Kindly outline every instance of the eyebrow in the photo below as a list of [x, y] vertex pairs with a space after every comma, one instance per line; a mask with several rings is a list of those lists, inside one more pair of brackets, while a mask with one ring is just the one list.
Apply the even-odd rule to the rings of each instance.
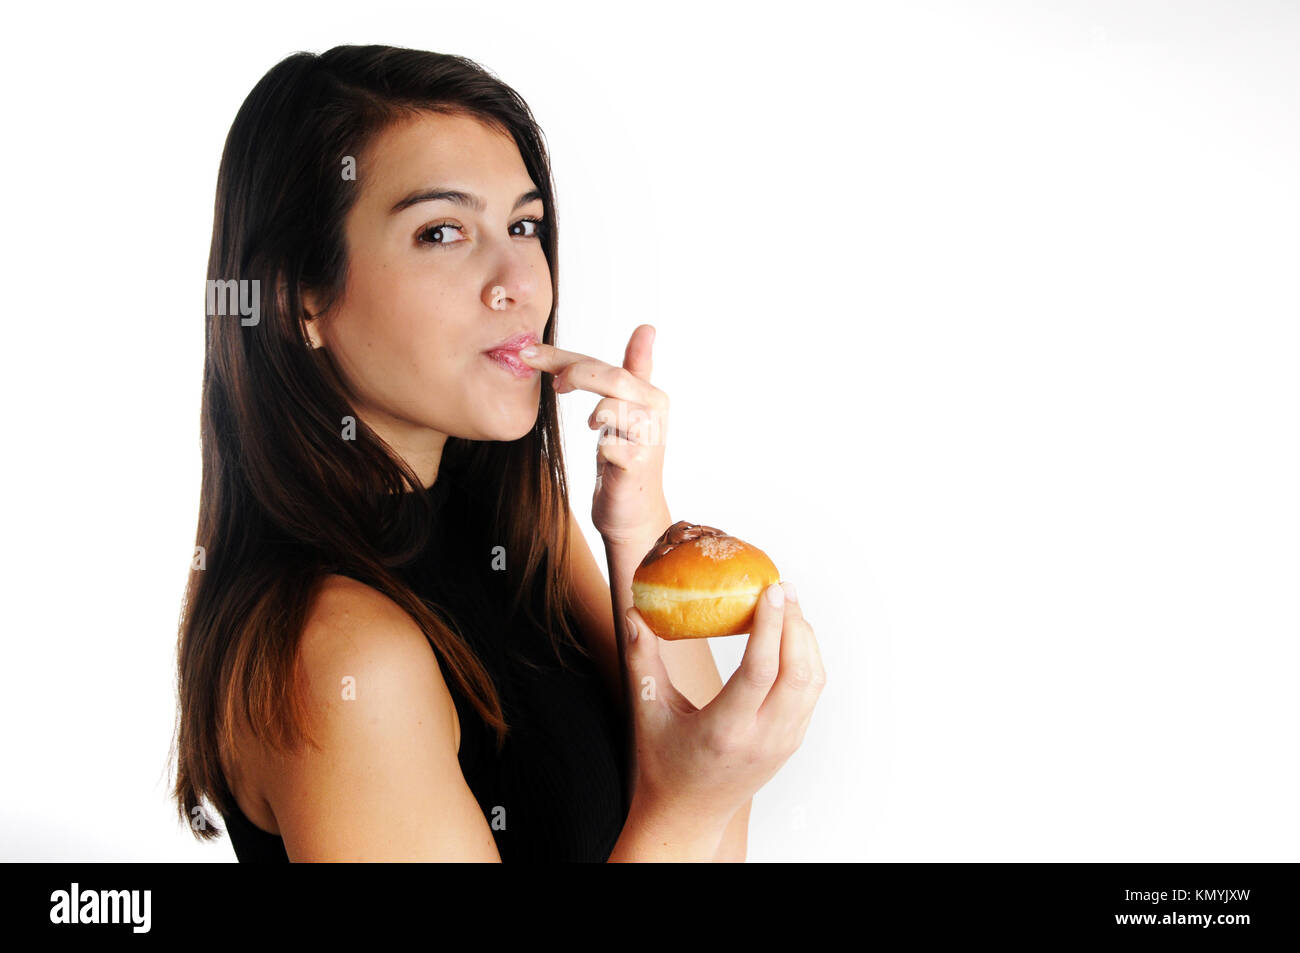
[[[415, 204], [423, 202], [445, 200], [482, 212], [485, 206], [483, 200], [474, 194], [458, 190], [435, 188], [416, 190], [399, 201], [390, 209], [390, 214], [395, 214]], [[524, 193], [517, 199], [512, 208], [512, 212], [529, 202], [544, 198], [539, 190], [535, 189]]]

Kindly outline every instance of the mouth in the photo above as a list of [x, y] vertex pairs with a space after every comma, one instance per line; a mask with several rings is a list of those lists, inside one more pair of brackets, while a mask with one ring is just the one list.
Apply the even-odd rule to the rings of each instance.
[[518, 355], [519, 350], [537, 342], [536, 334], [529, 332], [512, 336], [484, 353], [493, 363], [520, 379], [530, 379], [539, 373], [538, 371], [521, 360]]
[[516, 377], [522, 379], [529, 379], [536, 375], [538, 371], [520, 360], [517, 355], [517, 351], [496, 350], [491, 352], [487, 352], [486, 356], [495, 364], [511, 373]]
[[503, 350], [511, 350], [516, 351], [532, 344], [536, 344], [538, 339], [535, 333], [529, 331], [516, 334], [487, 349], [487, 353]]

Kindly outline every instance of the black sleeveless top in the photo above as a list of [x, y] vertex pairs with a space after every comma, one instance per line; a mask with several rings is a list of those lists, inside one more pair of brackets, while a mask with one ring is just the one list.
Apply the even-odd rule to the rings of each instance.
[[[459, 762], [467, 783], [483, 811], [503, 862], [606, 862], [627, 817], [628, 804], [624, 781], [627, 752], [623, 730], [594, 662], [566, 645], [563, 653], [568, 669], [558, 663], [549, 635], [519, 612], [507, 618], [510, 596], [523, 568], [506, 559], [505, 569], [493, 569], [495, 540], [486, 539], [490, 513], [487, 501], [448, 472], [426, 491], [436, 510], [435, 524], [425, 547], [413, 561], [397, 570], [418, 594], [449, 614], [493, 679], [510, 729], [500, 756], [495, 749], [495, 735], [448, 677], [447, 682], [460, 722]], [[239, 862], [288, 862], [283, 839], [254, 825], [229, 795], [234, 812], [222, 815]], [[536, 618], [543, 618], [540, 575], [531, 592]], [[577, 637], [576, 620], [569, 622]]]

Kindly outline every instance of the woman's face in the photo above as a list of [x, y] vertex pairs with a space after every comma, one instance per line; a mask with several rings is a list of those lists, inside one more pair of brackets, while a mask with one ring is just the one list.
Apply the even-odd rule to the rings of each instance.
[[[531, 369], [521, 373], [486, 352], [504, 340], [530, 332], [541, 340], [552, 304], [551, 276], [539, 235], [544, 207], [513, 139], [470, 117], [426, 113], [390, 127], [377, 137], [364, 165], [358, 163], [355, 185], [361, 192], [345, 223], [349, 268], [344, 296], [332, 311], [307, 322], [313, 344], [327, 348], [342, 374], [358, 416], [379, 433], [431, 485], [447, 437], [508, 441], [522, 438], [533, 426], [538, 412], [541, 374]], [[445, 189], [465, 193], [467, 204], [423, 194]], [[313, 296], [303, 295], [310, 313], [318, 314]]]

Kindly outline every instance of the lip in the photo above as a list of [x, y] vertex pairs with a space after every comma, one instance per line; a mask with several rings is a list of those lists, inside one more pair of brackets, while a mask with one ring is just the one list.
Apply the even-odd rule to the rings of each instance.
[[484, 355], [495, 364], [520, 379], [530, 379], [538, 374], [537, 370], [519, 359], [517, 350], [499, 349], [489, 352]]
[[517, 333], [489, 348], [484, 352], [490, 355], [499, 352], [517, 352], [523, 348], [537, 343], [537, 336], [533, 331]]
[[537, 336], [533, 331], [514, 334], [483, 353], [498, 366], [506, 370], [518, 379], [529, 379], [537, 375], [538, 371], [520, 359], [518, 353], [523, 348], [537, 343]]

